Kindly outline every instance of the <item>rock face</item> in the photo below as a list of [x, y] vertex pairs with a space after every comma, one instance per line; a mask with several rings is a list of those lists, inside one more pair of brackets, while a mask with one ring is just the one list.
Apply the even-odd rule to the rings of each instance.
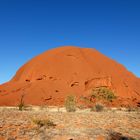
[[140, 79], [136, 77], [131, 73], [123, 66], [105, 56], [94, 49], [74, 47], [75, 46], [64, 46], [66, 47], [61, 47], [50, 50], [34, 58], [28, 62], [18, 70], [15, 76], [8, 82], [0, 86], [0, 105], [17, 105], [20, 99], [24, 94], [24, 100], [26, 104], [41, 105], [45, 104], [54, 105], [63, 105], [65, 98], [70, 94], [74, 94], [78, 99], [82, 96], [88, 96], [93, 88], [100, 87], [107, 87], [113, 90], [119, 99], [116, 103], [116, 105], [121, 105], [122, 103], [132, 105], [136, 105], [140, 100]]

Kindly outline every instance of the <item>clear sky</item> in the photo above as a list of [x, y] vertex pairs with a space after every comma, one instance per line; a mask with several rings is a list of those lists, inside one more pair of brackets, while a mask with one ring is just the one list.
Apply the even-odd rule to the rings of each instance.
[[97, 49], [102, 53], [124, 65], [128, 70], [132, 72], [140, 78], [140, 0], [0, 0], [0, 83], [8, 81], [15, 74], [19, 67], [29, 60], [33, 57], [51, 48], [63, 45], [74, 45], [84, 47], [92, 47]]

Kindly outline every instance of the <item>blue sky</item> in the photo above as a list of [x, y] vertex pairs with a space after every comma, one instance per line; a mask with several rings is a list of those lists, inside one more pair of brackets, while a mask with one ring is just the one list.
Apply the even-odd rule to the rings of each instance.
[[72, 0], [0, 0], [0, 67], [0, 83], [3, 83], [11, 79], [12, 77], [18, 69], [22, 65], [33, 57], [51, 48], [63, 45], [74, 45], [84, 47], [96, 48], [98, 50], [102, 53], [124, 65], [128, 70], [132, 72], [140, 78], [140, 0]]

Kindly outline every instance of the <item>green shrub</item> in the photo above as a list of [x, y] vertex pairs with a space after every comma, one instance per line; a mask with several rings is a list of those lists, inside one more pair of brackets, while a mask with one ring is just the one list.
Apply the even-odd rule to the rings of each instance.
[[65, 105], [67, 112], [75, 112], [76, 110], [76, 100], [75, 96], [71, 95], [67, 97], [65, 101]]
[[91, 107], [91, 111], [93, 111], [100, 112], [104, 110], [104, 106], [101, 104], [96, 104], [95, 106]]
[[113, 91], [112, 90], [105, 87], [101, 87], [93, 89], [91, 96], [91, 98], [96, 98], [100, 100], [102, 99], [112, 102], [115, 98], [116, 100], [116, 96], [115, 96]]

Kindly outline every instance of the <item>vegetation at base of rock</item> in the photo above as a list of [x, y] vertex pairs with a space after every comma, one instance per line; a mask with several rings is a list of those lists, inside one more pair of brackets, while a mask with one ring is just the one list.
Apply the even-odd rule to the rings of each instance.
[[67, 112], [75, 112], [76, 110], [76, 100], [75, 96], [71, 95], [67, 96], [67, 97], [65, 101], [65, 105]]
[[91, 95], [91, 100], [93, 98], [94, 100], [94, 98], [99, 100], [103, 100], [101, 99], [106, 100], [112, 102], [113, 100], [117, 98], [112, 90], [108, 88], [104, 87], [101, 87], [93, 89]]
[[97, 104], [94, 105], [96, 106], [91, 107], [91, 111], [93, 111], [100, 112], [104, 110], [104, 106], [101, 104], [97, 103]]
[[56, 126], [56, 124], [54, 124], [54, 122], [48, 119], [35, 119], [33, 120], [34, 124], [35, 124], [40, 127], [43, 127], [44, 126], [48, 128], [51, 128]]
[[18, 109], [21, 111], [23, 111], [25, 107], [24, 99], [24, 95], [22, 95], [20, 101], [18, 105]]
[[140, 108], [138, 107], [133, 107], [129, 106], [126, 108], [128, 112], [137, 112], [135, 111], [139, 112]]
[[[84, 103], [91, 104], [93, 102], [87, 97], [81, 96], [80, 99], [82, 101], [84, 101]], [[91, 98], [91, 97], [90, 96], [90, 98]]]
[[107, 140], [137, 140], [131, 137], [124, 136], [120, 133], [112, 131], [111, 132], [110, 130], [109, 135]]

